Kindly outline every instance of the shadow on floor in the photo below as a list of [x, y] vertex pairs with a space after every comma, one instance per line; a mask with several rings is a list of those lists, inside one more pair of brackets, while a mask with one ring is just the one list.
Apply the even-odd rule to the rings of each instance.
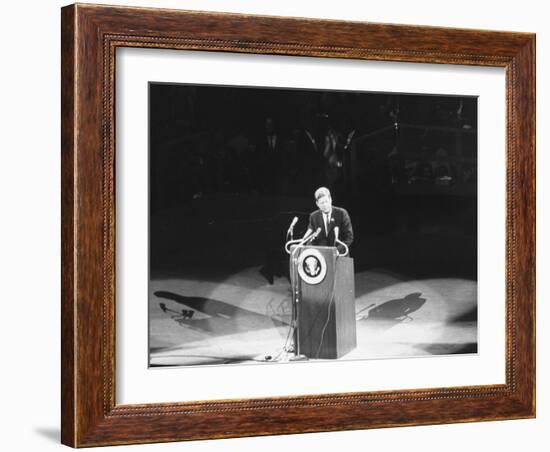
[[[206, 364], [211, 365], [230, 364], [234, 364], [253, 361], [266, 362], [263, 360], [258, 360], [252, 355], [238, 355], [230, 357], [190, 354], [177, 354], [173, 355], [162, 355], [162, 360], [170, 358], [192, 360], [192, 365], [202, 365]], [[164, 367], [173, 366], [173, 364], [152, 363], [149, 367]]]
[[[189, 297], [165, 291], [158, 291], [153, 293], [157, 297], [173, 301], [188, 308], [181, 311], [186, 314], [171, 315], [171, 318], [181, 326], [207, 333], [213, 333], [217, 335], [222, 335], [239, 333], [276, 327], [285, 326], [286, 323], [274, 318], [232, 305], [225, 302], [213, 299], [201, 297]], [[208, 316], [207, 318], [195, 318], [189, 315], [189, 310]], [[172, 312], [177, 312], [161, 306], [161, 309], [168, 315]]]
[[446, 323], [470, 322], [477, 322], [478, 316], [477, 310], [477, 306], [474, 306], [469, 310], [454, 317], [448, 319]]
[[399, 323], [405, 320], [414, 320], [408, 315], [420, 309], [427, 301], [425, 298], [421, 298], [422, 293], [417, 292], [406, 295], [404, 298], [390, 300], [380, 304], [371, 309], [357, 320], [368, 321], [386, 321], [394, 324]]
[[468, 354], [477, 353], [478, 349], [477, 343], [431, 343], [427, 344], [417, 344], [414, 346], [433, 355], [461, 354]]

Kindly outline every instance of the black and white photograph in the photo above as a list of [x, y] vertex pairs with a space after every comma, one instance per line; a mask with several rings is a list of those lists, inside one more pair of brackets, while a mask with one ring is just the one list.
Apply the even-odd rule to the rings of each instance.
[[196, 0], [38, 1], [4, 3], [3, 44], [3, 234], [2, 404], [4, 409], [3, 449], [10, 452], [45, 452], [102, 447], [131, 452], [214, 452], [346, 451], [461, 452], [487, 443], [495, 452], [547, 451], [550, 426], [550, 335], [544, 325], [550, 317], [550, 208], [550, 151], [550, 115], [550, 30], [545, 2], [464, 1], [444, 7], [434, 0], [412, 2]]
[[149, 367], [156, 367], [403, 358], [478, 353], [477, 286], [477, 97], [473, 96], [178, 84], [149, 82]]

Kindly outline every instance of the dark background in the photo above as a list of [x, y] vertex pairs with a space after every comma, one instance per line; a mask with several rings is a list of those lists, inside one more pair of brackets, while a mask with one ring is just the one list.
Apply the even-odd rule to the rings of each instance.
[[[214, 272], [226, 273], [257, 265], [281, 275], [287, 267], [282, 249], [287, 229], [294, 216], [299, 217], [295, 235], [301, 235], [305, 230], [309, 213], [316, 209], [312, 193], [320, 186], [328, 186], [333, 194], [333, 204], [347, 209], [351, 215], [355, 236], [352, 252], [357, 272], [378, 266], [416, 276], [453, 276], [477, 280], [477, 98], [471, 97], [284, 89], [178, 85], [150, 83], [150, 170], [149, 189], [151, 278], [193, 273], [203, 278]], [[273, 132], [277, 135], [276, 151], [270, 153], [267, 136]]]

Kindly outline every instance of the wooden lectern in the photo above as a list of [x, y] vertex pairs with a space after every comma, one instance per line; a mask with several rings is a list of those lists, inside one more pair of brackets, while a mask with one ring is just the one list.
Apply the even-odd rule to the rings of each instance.
[[290, 267], [291, 283], [294, 290], [295, 313], [296, 317], [295, 344], [298, 353], [312, 359], [337, 359], [354, 349], [357, 345], [356, 334], [354, 276], [354, 263], [352, 258], [339, 256], [335, 247], [308, 246], [291, 246]]

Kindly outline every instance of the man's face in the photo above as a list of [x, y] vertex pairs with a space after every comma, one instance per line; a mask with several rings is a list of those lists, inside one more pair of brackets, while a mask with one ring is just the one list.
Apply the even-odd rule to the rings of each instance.
[[330, 196], [324, 196], [320, 198], [319, 198], [316, 203], [318, 207], [322, 212], [326, 213], [330, 212], [332, 204], [332, 201]]

